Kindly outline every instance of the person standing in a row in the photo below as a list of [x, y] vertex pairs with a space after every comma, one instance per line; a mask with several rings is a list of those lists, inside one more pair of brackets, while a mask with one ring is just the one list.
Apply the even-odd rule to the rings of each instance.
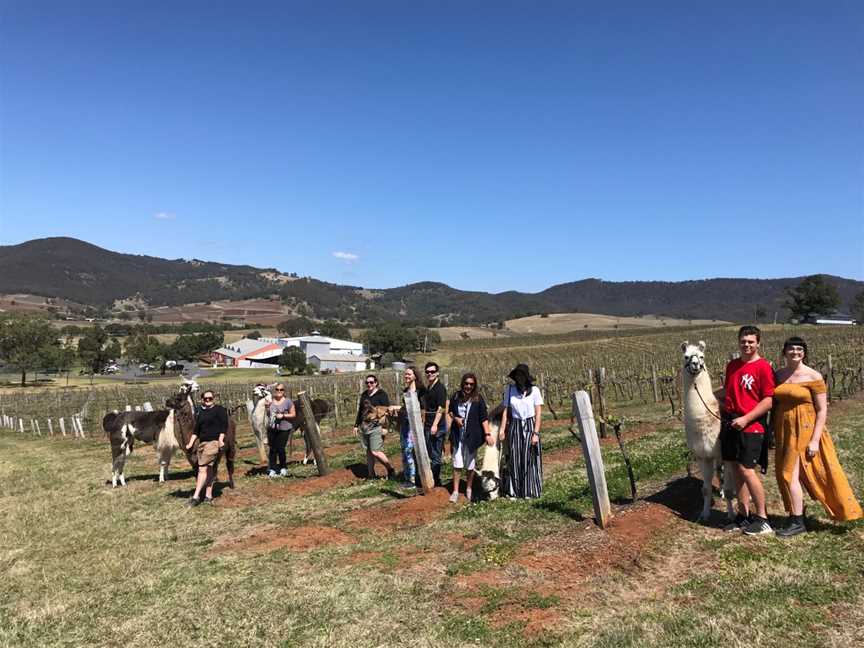
[[510, 372], [509, 378], [514, 382], [505, 389], [502, 405], [504, 407], [499, 436], [500, 441], [506, 440], [508, 445], [508, 472], [503, 491], [506, 496], [513, 498], [539, 498], [542, 493], [542, 455], [540, 437], [543, 400], [540, 390], [534, 384], [527, 365], [519, 364]]
[[446, 418], [445, 414], [448, 400], [446, 390], [439, 379], [440, 375], [439, 366], [434, 362], [428, 362], [425, 366], [425, 372], [427, 383], [426, 390], [420, 401], [421, 407], [424, 412], [424, 435], [435, 487], [442, 486], [440, 477], [443, 459], [443, 451], [446, 434]]
[[360, 395], [353, 433], [360, 438], [361, 443], [366, 452], [367, 468], [367, 475], [371, 478], [375, 477], [375, 460], [379, 461], [387, 471], [388, 478], [392, 478], [395, 471], [387, 456], [384, 452], [383, 433], [379, 417], [368, 417], [369, 411], [379, 407], [389, 407], [390, 403], [388, 395], [380, 386], [377, 376], [370, 374], [365, 377], [366, 388]]
[[448, 412], [451, 418], [451, 436], [453, 475], [453, 484], [450, 502], [458, 502], [461, 469], [466, 470], [466, 498], [470, 504], [472, 500], [472, 486], [475, 470], [475, 459], [477, 451], [490, 433], [489, 428], [487, 405], [479, 391], [477, 377], [472, 372], [462, 375], [460, 391], [455, 394], [450, 401]]
[[293, 432], [293, 422], [296, 417], [296, 410], [294, 402], [285, 396], [285, 385], [277, 382], [274, 389], [272, 400], [269, 406], [269, 424], [267, 432], [269, 449], [268, 457], [269, 477], [288, 476], [287, 465], [286, 447]]
[[804, 489], [814, 499], [820, 501], [831, 518], [840, 521], [857, 520], [864, 515], [838, 459], [834, 445], [827, 428], [827, 387], [820, 373], [806, 364], [808, 351], [807, 343], [801, 337], [791, 337], [785, 341], [783, 348], [785, 367], [776, 372], [776, 384], [773, 400], [772, 424], [774, 428], [776, 455], [775, 462], [776, 478], [789, 519], [786, 527], [774, 531], [778, 537], [790, 537], [807, 531], [804, 522]]
[[196, 414], [194, 431], [187, 444], [186, 450], [192, 450], [197, 442], [197, 455], [198, 473], [194, 493], [188, 502], [189, 506], [196, 506], [200, 504], [202, 491], [204, 491], [204, 502], [212, 504], [212, 494], [215, 477], [215, 462], [224, 443], [229, 423], [227, 410], [222, 406], [215, 404], [215, 396], [213, 390], [207, 390], [202, 395], [202, 405]]

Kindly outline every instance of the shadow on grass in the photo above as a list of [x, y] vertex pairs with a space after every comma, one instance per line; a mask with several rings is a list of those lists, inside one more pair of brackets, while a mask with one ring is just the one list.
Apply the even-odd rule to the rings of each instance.
[[[690, 521], [696, 521], [701, 512], [702, 502], [702, 480], [695, 477], [681, 477], [668, 482], [663, 489], [643, 499], [647, 501], [662, 505], [674, 512], [678, 517]], [[704, 523], [707, 527], [721, 528], [726, 524], [725, 505], [724, 500], [715, 500], [710, 519]], [[717, 509], [718, 501], [724, 510]]]

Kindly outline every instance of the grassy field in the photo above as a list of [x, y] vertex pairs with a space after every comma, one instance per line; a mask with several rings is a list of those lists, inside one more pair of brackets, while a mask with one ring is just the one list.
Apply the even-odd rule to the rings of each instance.
[[[864, 616], [864, 525], [828, 523], [819, 505], [809, 505], [811, 533], [783, 542], [773, 537], [750, 538], [721, 531], [720, 506], [708, 527], [689, 522], [699, 507], [699, 482], [686, 476], [687, 457], [680, 423], [659, 406], [634, 405], [615, 412], [630, 417], [625, 434], [640, 488], [638, 501], [630, 503], [628, 481], [616, 446], [605, 444], [606, 475], [616, 504], [613, 526], [602, 532], [593, 525], [584, 465], [565, 421], [545, 421], [545, 495], [535, 502], [448, 503], [444, 490], [418, 497], [388, 481], [366, 481], [361, 451], [344, 429], [326, 432], [332, 473], [320, 479], [312, 467], [292, 463], [290, 479], [269, 480], [261, 476], [246, 424], [242, 424], [237, 489], [218, 490], [215, 506], [185, 507], [194, 482], [178, 457], [168, 484], [157, 485], [154, 453], [139, 447], [128, 462], [129, 487], [112, 491], [105, 481], [110, 473], [108, 444], [95, 440], [39, 439], [0, 431], [0, 571], [0, 646], [218, 645], [223, 646], [451, 646], [464, 643], [493, 646], [846, 646], [859, 645]], [[831, 406], [830, 427], [857, 494], [864, 489], [864, 400], [856, 398]], [[769, 475], [770, 511], [780, 514], [779, 496]], [[388, 438], [390, 457], [396, 455], [396, 439]]]

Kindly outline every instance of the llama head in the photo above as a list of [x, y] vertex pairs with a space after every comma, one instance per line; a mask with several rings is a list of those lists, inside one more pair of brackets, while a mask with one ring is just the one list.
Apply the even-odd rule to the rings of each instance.
[[687, 341], [683, 342], [681, 346], [684, 360], [684, 369], [694, 376], [695, 376], [705, 369], [705, 361], [704, 352], [706, 347], [705, 342], [700, 340], [697, 344], [692, 344]]
[[260, 383], [255, 385], [253, 389], [253, 393], [254, 397], [258, 399], [271, 397], [271, 393], [263, 383]]
[[194, 393], [198, 392], [200, 388], [197, 382], [193, 379], [184, 379], [180, 386], [179, 391], [181, 395], [187, 396]]

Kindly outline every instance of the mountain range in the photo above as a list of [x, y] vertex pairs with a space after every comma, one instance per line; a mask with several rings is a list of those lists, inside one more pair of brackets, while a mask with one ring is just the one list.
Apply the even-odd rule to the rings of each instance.
[[[56, 237], [28, 241], [17, 245], [0, 246], [0, 294], [23, 293], [63, 299], [85, 305], [107, 308], [119, 300], [134, 299], [151, 307], [254, 298], [278, 298], [299, 314], [320, 319], [331, 318], [355, 324], [394, 319], [416, 322], [436, 320], [452, 324], [476, 324], [547, 312], [582, 312], [624, 316], [655, 314], [686, 319], [752, 320], [757, 309], [761, 318], [784, 317], [787, 290], [796, 286], [803, 277], [768, 279], [721, 278], [676, 282], [644, 281], [611, 282], [593, 278], [559, 284], [537, 293], [505, 292], [497, 294], [458, 290], [442, 283], [428, 281], [383, 290], [336, 284], [265, 268], [197, 260], [169, 259], [113, 252], [74, 238]], [[843, 309], [848, 309], [855, 295], [864, 289], [864, 282], [832, 276], [825, 277], [839, 292]]]

